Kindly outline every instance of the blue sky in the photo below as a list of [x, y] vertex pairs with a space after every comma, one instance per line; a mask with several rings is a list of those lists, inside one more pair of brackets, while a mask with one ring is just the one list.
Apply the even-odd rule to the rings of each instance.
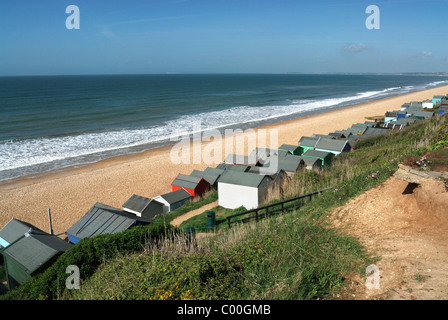
[[[309, 1], [263, 0], [157, 0], [153, 1], [53, 0], [1, 0], [0, 5], [0, 75], [20, 75], [170, 73], [279, 73], [374, 72], [385, 73], [408, 72], [448, 72], [448, 53], [446, 41], [448, 26], [445, 17], [448, 7], [447, 0], [368, 0]], [[65, 25], [68, 15], [64, 12], [68, 5], [77, 5], [80, 11], [80, 30], [68, 30]], [[364, 23], [369, 15], [365, 12], [368, 5], [376, 5], [380, 10], [380, 30], [368, 30]]]

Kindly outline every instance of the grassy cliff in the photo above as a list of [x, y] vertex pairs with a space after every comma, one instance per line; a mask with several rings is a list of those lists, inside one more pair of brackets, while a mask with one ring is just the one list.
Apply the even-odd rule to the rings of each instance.
[[[82, 242], [65, 253], [50, 269], [2, 298], [11, 299], [146, 299], [328, 299], [345, 285], [345, 277], [352, 272], [362, 273], [376, 258], [367, 255], [363, 248], [356, 240], [329, 227], [327, 217], [332, 208], [342, 205], [352, 198], [384, 181], [394, 173], [404, 156], [419, 155], [448, 139], [448, 116], [444, 115], [415, 123], [403, 130], [391, 131], [386, 135], [359, 142], [355, 151], [337, 156], [330, 167], [321, 172], [305, 170], [295, 175], [287, 186], [282, 199], [289, 198], [325, 188], [332, 188], [305, 206], [290, 213], [226, 229], [225, 223], [215, 235], [189, 239], [182, 230], [184, 226], [197, 226], [200, 230], [203, 219], [197, 217], [185, 223], [180, 230], [168, 228], [168, 222], [176, 216], [215, 200], [217, 194], [212, 194], [200, 203], [193, 203], [179, 211], [168, 214], [148, 229], [133, 235], [132, 230], [124, 232], [115, 238], [107, 236]], [[67, 263], [83, 265], [86, 270], [82, 275], [82, 281], [80, 290], [66, 290], [63, 285], [65, 277], [62, 271]], [[222, 215], [231, 214], [226, 209]]]

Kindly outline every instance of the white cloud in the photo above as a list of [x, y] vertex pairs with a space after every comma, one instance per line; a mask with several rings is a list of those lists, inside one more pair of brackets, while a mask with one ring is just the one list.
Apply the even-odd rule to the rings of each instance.
[[344, 46], [342, 49], [343, 51], [348, 52], [360, 52], [372, 49], [373, 48], [369, 46], [361, 42], [361, 43], [352, 44]]
[[425, 51], [409, 56], [414, 59], [424, 60], [431, 59], [434, 55], [432, 51], [426, 51], [425, 49]]

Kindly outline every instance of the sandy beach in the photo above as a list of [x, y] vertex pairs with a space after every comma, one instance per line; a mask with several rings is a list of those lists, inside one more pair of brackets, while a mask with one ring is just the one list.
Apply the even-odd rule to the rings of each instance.
[[[63, 233], [80, 218], [97, 202], [120, 208], [125, 201], [133, 194], [149, 197], [153, 197], [171, 191], [171, 183], [178, 173], [190, 174], [193, 169], [202, 170], [210, 165], [204, 162], [196, 164], [176, 164], [171, 161], [170, 154], [171, 146], [147, 151], [142, 153], [118, 157], [76, 168], [68, 168], [54, 173], [0, 184], [0, 229], [13, 217], [30, 223], [48, 232], [48, 220], [47, 209], [51, 208], [53, 229], [55, 233]], [[366, 121], [366, 117], [383, 115], [387, 111], [398, 110], [404, 102], [429, 100], [435, 95], [447, 95], [448, 86], [435, 88], [384, 99], [269, 125], [261, 127], [255, 130], [266, 129], [267, 132], [278, 129], [278, 144], [297, 144], [300, 137], [315, 134], [324, 134], [349, 127], [353, 124]], [[201, 144], [202, 148], [213, 142]], [[227, 155], [222, 151], [222, 158]]]

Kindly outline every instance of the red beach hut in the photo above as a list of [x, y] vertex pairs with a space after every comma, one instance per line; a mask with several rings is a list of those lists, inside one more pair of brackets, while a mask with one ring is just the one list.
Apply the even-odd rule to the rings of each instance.
[[193, 197], [197, 196], [201, 196], [210, 189], [210, 185], [207, 181], [200, 177], [195, 177], [187, 175], [182, 174], [178, 174], [178, 175], [174, 180], [171, 185], [172, 185], [172, 192], [182, 188], [189, 192]]

